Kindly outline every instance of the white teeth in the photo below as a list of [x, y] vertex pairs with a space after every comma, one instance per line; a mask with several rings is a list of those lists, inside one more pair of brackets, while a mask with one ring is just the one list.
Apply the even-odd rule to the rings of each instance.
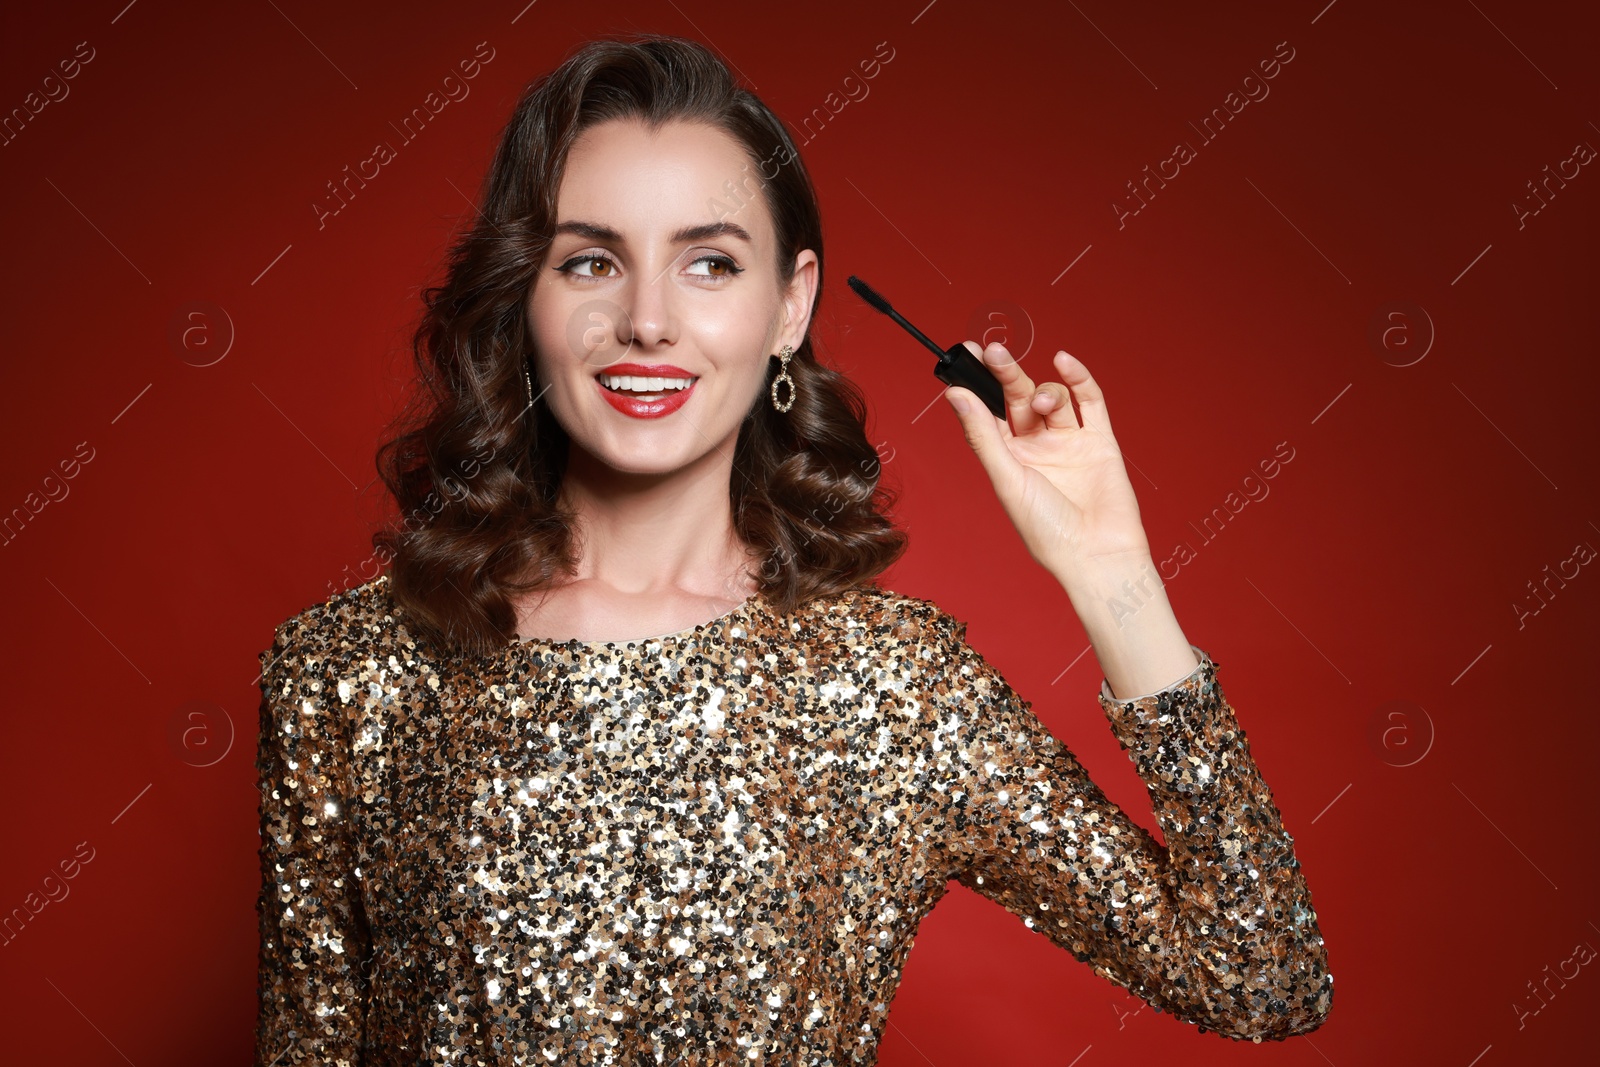
[[601, 384], [615, 390], [656, 393], [682, 390], [692, 384], [698, 378], [672, 378], [600, 375]]

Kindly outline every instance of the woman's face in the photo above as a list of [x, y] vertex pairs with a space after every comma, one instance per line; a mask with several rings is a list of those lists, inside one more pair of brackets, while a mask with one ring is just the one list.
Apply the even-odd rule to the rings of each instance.
[[793, 282], [781, 288], [776, 266], [776, 239], [754, 167], [737, 139], [709, 125], [672, 122], [653, 135], [636, 120], [614, 120], [589, 128], [570, 151], [558, 195], [557, 226], [548, 254], [530, 289], [528, 311], [535, 350], [534, 393], [571, 437], [575, 461], [580, 451], [608, 468], [633, 473], [669, 473], [708, 458], [730, 462], [742, 420], [766, 385], [770, 362], [784, 344], [800, 347], [815, 295], [816, 255], [809, 249], [799, 254]]

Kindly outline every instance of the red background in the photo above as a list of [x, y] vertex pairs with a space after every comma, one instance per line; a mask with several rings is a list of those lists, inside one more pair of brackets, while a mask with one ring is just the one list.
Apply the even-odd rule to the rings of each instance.
[[[1593, 966], [1535, 1001], [1527, 986], [1600, 937], [1595, 883], [1593, 658], [1600, 579], [1592, 564], [1536, 601], [1527, 585], [1600, 538], [1594, 419], [1597, 167], [1586, 166], [1520, 227], [1512, 205], [1581, 142], [1600, 147], [1593, 18], [1572, 5], [1311, 3], [1159, 6], [933, 3], [749, 5], [506, 3], [451, 10], [432, 3], [172, 5], [113, 2], [8, 12], [0, 39], [0, 107], [10, 112], [86, 40], [95, 56], [1, 151], [8, 280], [0, 515], [24, 506], [84, 441], [93, 457], [0, 551], [6, 590], [2, 912], [10, 913], [86, 840], [94, 857], [0, 952], [10, 1062], [244, 1063], [256, 1005], [256, 657], [278, 622], [349, 582], [386, 507], [372, 453], [407, 384], [409, 330], [519, 91], [587, 36], [645, 30], [710, 42], [787, 123], [870, 90], [798, 137], [823, 202], [828, 274], [815, 330], [824, 357], [863, 383], [914, 547], [884, 584], [943, 605], [1116, 800], [1153, 827], [1147, 796], [1094, 701], [1101, 673], [1062, 591], [1025, 553], [916, 347], [843, 285], [858, 272], [938, 339], [1010, 339], [1036, 377], [1058, 347], [1079, 356], [1102, 383], [1159, 561], [1185, 541], [1194, 557], [1165, 576], [1186, 636], [1211, 653], [1292, 833], [1313, 892], [1337, 985], [1332, 1019], [1310, 1037], [1252, 1048], [1202, 1034], [1141, 1006], [996, 906], [958, 887], [923, 925], [881, 1049], [883, 1064], [1054, 1063], [1544, 1063], [1591, 1046], [1584, 1023], [1600, 992]], [[321, 230], [311, 205], [484, 40], [496, 53], [470, 87]], [[187, 303], [219, 305], [235, 331], [227, 356], [209, 366], [168, 337]], [[1190, 129], [1286, 40], [1295, 56], [1210, 144]], [[1198, 156], [1121, 226], [1111, 204], [1182, 139]], [[1196, 528], [1231, 492], [1270, 487], [1208, 540]], [[1368, 327], [1391, 301], [1414, 305], [1385, 350]], [[895, 53], [870, 82], [846, 82], [885, 40]], [[1245, 483], [1284, 441], [1295, 451], [1272, 480]]]

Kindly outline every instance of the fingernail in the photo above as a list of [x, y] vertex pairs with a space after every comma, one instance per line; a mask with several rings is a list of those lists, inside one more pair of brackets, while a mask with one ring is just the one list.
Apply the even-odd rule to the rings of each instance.
[[953, 394], [950, 399], [951, 403], [958, 413], [964, 415], [968, 413], [969, 409], [968, 401], [964, 396], [957, 394]]

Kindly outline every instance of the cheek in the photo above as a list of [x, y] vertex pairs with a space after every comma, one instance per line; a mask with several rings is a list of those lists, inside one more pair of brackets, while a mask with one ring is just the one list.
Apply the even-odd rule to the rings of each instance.
[[529, 331], [532, 337], [538, 341], [544, 341], [559, 335], [558, 323], [567, 313], [557, 293], [546, 290], [534, 294], [525, 304]]
[[759, 371], [773, 326], [776, 306], [771, 299], [755, 295], [734, 297], [729, 293], [729, 299], [686, 310], [684, 324], [686, 335], [691, 336], [707, 356], [726, 366], [737, 368], [754, 359]]
[[528, 342], [536, 356], [539, 378], [547, 385], [553, 373], [566, 365], [582, 363], [582, 350], [573, 346], [583, 342], [584, 338], [581, 330], [574, 334], [572, 326], [577, 309], [567, 306], [553, 294], [547, 293], [529, 301], [527, 308]]
[[547, 291], [530, 300], [527, 306], [528, 337], [538, 353], [540, 364], [554, 371], [571, 367], [591, 372], [625, 357], [632, 347], [619, 340], [629, 335], [625, 308], [606, 296]]

